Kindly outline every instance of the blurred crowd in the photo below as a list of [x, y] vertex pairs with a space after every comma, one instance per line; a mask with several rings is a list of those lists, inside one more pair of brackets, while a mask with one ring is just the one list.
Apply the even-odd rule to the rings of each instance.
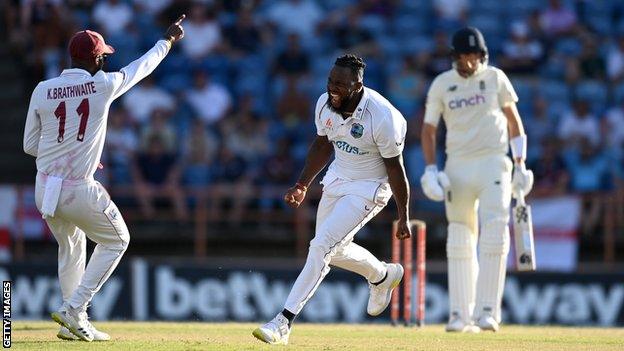
[[[185, 12], [185, 38], [169, 55], [155, 72], [112, 106], [101, 177], [112, 188], [131, 185], [145, 217], [153, 215], [153, 194], [167, 194], [178, 218], [188, 217], [188, 204], [179, 188], [231, 183], [242, 207], [253, 185], [289, 184], [296, 178], [315, 130], [312, 118], [315, 101], [325, 89], [328, 72], [336, 56], [350, 51], [366, 58], [365, 85], [381, 92], [399, 108], [408, 120], [409, 136], [405, 156], [417, 210], [429, 206], [420, 193], [418, 180], [424, 167], [419, 141], [426, 90], [433, 77], [450, 68], [449, 36], [464, 24], [478, 27], [484, 33], [489, 50], [489, 63], [503, 69], [510, 77], [519, 96], [519, 109], [529, 137], [528, 163], [537, 176], [533, 196], [554, 196], [573, 193], [584, 195], [587, 217], [587, 232], [597, 225], [606, 194], [619, 194], [613, 198], [622, 213], [624, 191], [624, 1], [536, 0], [511, 1], [487, 0], [264, 0], [7, 0], [5, 4], [9, 40], [14, 50], [21, 54], [35, 80], [56, 76], [68, 64], [65, 46], [71, 34], [86, 27], [100, 31], [117, 52], [108, 58], [108, 70], [119, 69], [151, 47], [170, 22]], [[260, 206], [274, 206], [280, 202], [267, 199]], [[442, 137], [439, 160], [443, 159]]]

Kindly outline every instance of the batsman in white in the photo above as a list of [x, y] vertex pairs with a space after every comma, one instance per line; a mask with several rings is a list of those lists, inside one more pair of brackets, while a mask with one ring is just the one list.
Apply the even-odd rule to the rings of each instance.
[[[58, 243], [58, 274], [63, 297], [63, 306], [56, 312], [52, 313], [52, 318], [62, 326], [57, 336], [62, 339], [109, 340], [109, 335], [97, 330], [88, 320], [87, 305], [110, 276], [122, 257], [129, 243], [129, 232], [121, 215], [104, 188], [93, 177], [100, 160], [105, 138], [109, 108], [112, 102], [152, 72], [169, 52], [173, 43], [181, 39], [184, 33], [181, 23], [183, 15], [167, 29], [162, 40], [158, 41], [147, 53], [118, 72], [107, 73], [102, 70], [106, 57], [114, 52], [99, 33], [87, 30], [75, 33], [68, 46], [72, 68], [64, 70], [59, 77], [40, 82], [33, 91], [26, 120], [23, 146], [26, 153], [36, 157], [37, 172], [35, 197], [37, 206]], [[86, 237], [97, 243], [85, 270], [86, 255]]]
[[[446, 331], [477, 332], [481, 329], [497, 331], [501, 320], [500, 311], [506, 271], [506, 260], [510, 242], [508, 224], [511, 195], [522, 189], [526, 195], [533, 185], [533, 173], [525, 168], [527, 139], [516, 106], [517, 96], [508, 78], [501, 70], [488, 65], [488, 53], [484, 38], [477, 28], [467, 27], [456, 32], [452, 39], [453, 68], [436, 77], [428, 92], [422, 137], [422, 147], [427, 165], [420, 182], [426, 196], [435, 201], [445, 201], [448, 224], [447, 250], [450, 315]], [[437, 124], [442, 115], [447, 129], [446, 140], [447, 161], [443, 172], [437, 169], [435, 156]], [[511, 148], [514, 163], [512, 176], [512, 163], [507, 156], [508, 144]], [[480, 231], [478, 260], [476, 250], [478, 233]]]
[[365, 63], [355, 55], [345, 55], [338, 58], [328, 77], [327, 90], [317, 101], [314, 117], [317, 135], [310, 148], [302, 171], [296, 184], [286, 192], [284, 199], [289, 206], [296, 208], [303, 202], [309, 185], [335, 154], [335, 159], [331, 164], [321, 182], [324, 190], [318, 207], [315, 236], [310, 243], [307, 260], [288, 297], [283, 310], [274, 319], [253, 331], [254, 337], [271, 344], [287, 344], [293, 321], [313, 295], [332, 265], [360, 274], [369, 282], [370, 290], [367, 312], [374, 316], [379, 315], [389, 304], [392, 290], [399, 284], [403, 276], [403, 268], [398, 264], [387, 264], [380, 261], [367, 250], [353, 242], [354, 234], [384, 208], [394, 193], [399, 219], [397, 237], [403, 239], [411, 236], [408, 220], [409, 187], [402, 159], [407, 124], [402, 114], [377, 92], [362, 85]]

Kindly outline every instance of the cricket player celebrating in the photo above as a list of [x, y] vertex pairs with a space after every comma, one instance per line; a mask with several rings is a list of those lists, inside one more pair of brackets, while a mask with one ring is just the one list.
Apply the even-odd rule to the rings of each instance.
[[[185, 18], [184, 14], [166, 30], [163, 39], [158, 41], [147, 53], [118, 72], [106, 73], [102, 70], [106, 57], [114, 52], [100, 34], [89, 30], [78, 32], [72, 37], [68, 47], [71, 58], [71, 69], [64, 70], [59, 77], [40, 82], [33, 91], [26, 120], [23, 146], [26, 153], [36, 157], [37, 173], [35, 194], [37, 207], [42, 214], [59, 245], [58, 256], [58, 274], [64, 301], [62, 307], [51, 317], [62, 326], [57, 336], [62, 339], [109, 340], [109, 335], [95, 329], [88, 320], [87, 305], [110, 276], [122, 257], [129, 243], [129, 231], [119, 211], [104, 188], [92, 178], [100, 161], [105, 138], [109, 108], [112, 102], [152, 72], [165, 57], [173, 44], [185, 35], [180, 23]], [[86, 241], [85, 236], [97, 244], [85, 270], [86, 254]]]
[[408, 238], [411, 234], [408, 222], [408, 210], [409, 188], [402, 159], [407, 124], [402, 114], [377, 92], [362, 85], [365, 64], [360, 57], [345, 54], [337, 59], [328, 79], [327, 90], [318, 100], [315, 111], [315, 120], [317, 135], [310, 148], [302, 171], [296, 184], [286, 192], [284, 199], [288, 205], [296, 208], [304, 201], [308, 187], [316, 176], [330, 160], [333, 151], [335, 157], [322, 180], [323, 192], [318, 209], [315, 236], [311, 242], [306, 262], [288, 297], [283, 311], [272, 320], [253, 331], [254, 337], [271, 344], [287, 344], [293, 320], [313, 295], [332, 265], [360, 274], [369, 281], [370, 291], [367, 312], [374, 316], [379, 315], [389, 304], [392, 290], [401, 282], [404, 268], [398, 264], [387, 264], [380, 261], [367, 250], [353, 242], [354, 235], [372, 218], [384, 208], [393, 193], [398, 209], [399, 223], [397, 237], [401, 239]]
[[[516, 107], [517, 96], [508, 78], [501, 70], [488, 65], [488, 53], [484, 38], [478, 29], [470, 27], [457, 31], [452, 38], [453, 69], [440, 74], [432, 83], [428, 93], [422, 138], [422, 147], [427, 165], [420, 182], [426, 196], [435, 201], [445, 200], [448, 225], [447, 247], [450, 315], [446, 331], [477, 332], [481, 329], [497, 331], [500, 323], [500, 311], [506, 271], [506, 260], [509, 249], [509, 209], [512, 193], [530, 192], [533, 182], [533, 173], [525, 168], [526, 146], [527, 142], [522, 123]], [[447, 159], [444, 172], [437, 170], [435, 157], [436, 130], [441, 115], [447, 127], [446, 145]], [[512, 176], [512, 162], [507, 158], [508, 143], [511, 148], [514, 163]], [[480, 227], [478, 264], [476, 254], [477, 232]], [[477, 324], [473, 323], [473, 311]]]

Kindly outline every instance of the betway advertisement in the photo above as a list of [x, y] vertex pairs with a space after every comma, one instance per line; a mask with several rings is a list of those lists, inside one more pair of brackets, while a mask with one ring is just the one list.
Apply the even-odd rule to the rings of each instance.
[[[281, 309], [291, 286], [298, 273], [299, 267], [277, 270], [246, 268], [224, 268], [188, 262], [176, 263], [152, 262], [140, 259], [125, 261], [95, 297], [89, 312], [94, 320], [173, 320], [216, 321], [262, 321], [270, 319]], [[624, 326], [624, 274], [584, 274], [544, 273], [516, 274], [510, 271], [505, 288], [503, 318], [506, 323], [617, 326]], [[368, 286], [362, 278], [353, 273], [333, 269], [299, 316], [298, 321], [362, 323], [389, 321], [388, 311], [376, 319], [366, 315]], [[0, 265], [0, 280], [12, 280], [12, 311], [14, 319], [45, 319], [60, 305], [61, 295], [56, 275], [56, 264], [31, 264]], [[428, 274], [426, 289], [426, 323], [444, 323], [448, 313], [448, 297], [445, 274]]]

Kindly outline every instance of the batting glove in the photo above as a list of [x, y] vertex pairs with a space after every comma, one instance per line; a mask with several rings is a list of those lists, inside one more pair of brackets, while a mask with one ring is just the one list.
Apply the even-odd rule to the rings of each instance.
[[524, 195], [528, 195], [531, 190], [533, 186], [534, 180], [534, 176], [532, 170], [527, 170], [524, 162], [519, 164], [515, 164], [512, 176], [512, 192], [515, 198], [517, 198], [518, 191], [522, 190]]
[[425, 171], [420, 180], [423, 191], [426, 196], [430, 199], [434, 201], [443, 201], [445, 197], [445, 190], [450, 187], [450, 181], [447, 175], [443, 171], [438, 171], [437, 166], [433, 165], [430, 165], [425, 168]]

